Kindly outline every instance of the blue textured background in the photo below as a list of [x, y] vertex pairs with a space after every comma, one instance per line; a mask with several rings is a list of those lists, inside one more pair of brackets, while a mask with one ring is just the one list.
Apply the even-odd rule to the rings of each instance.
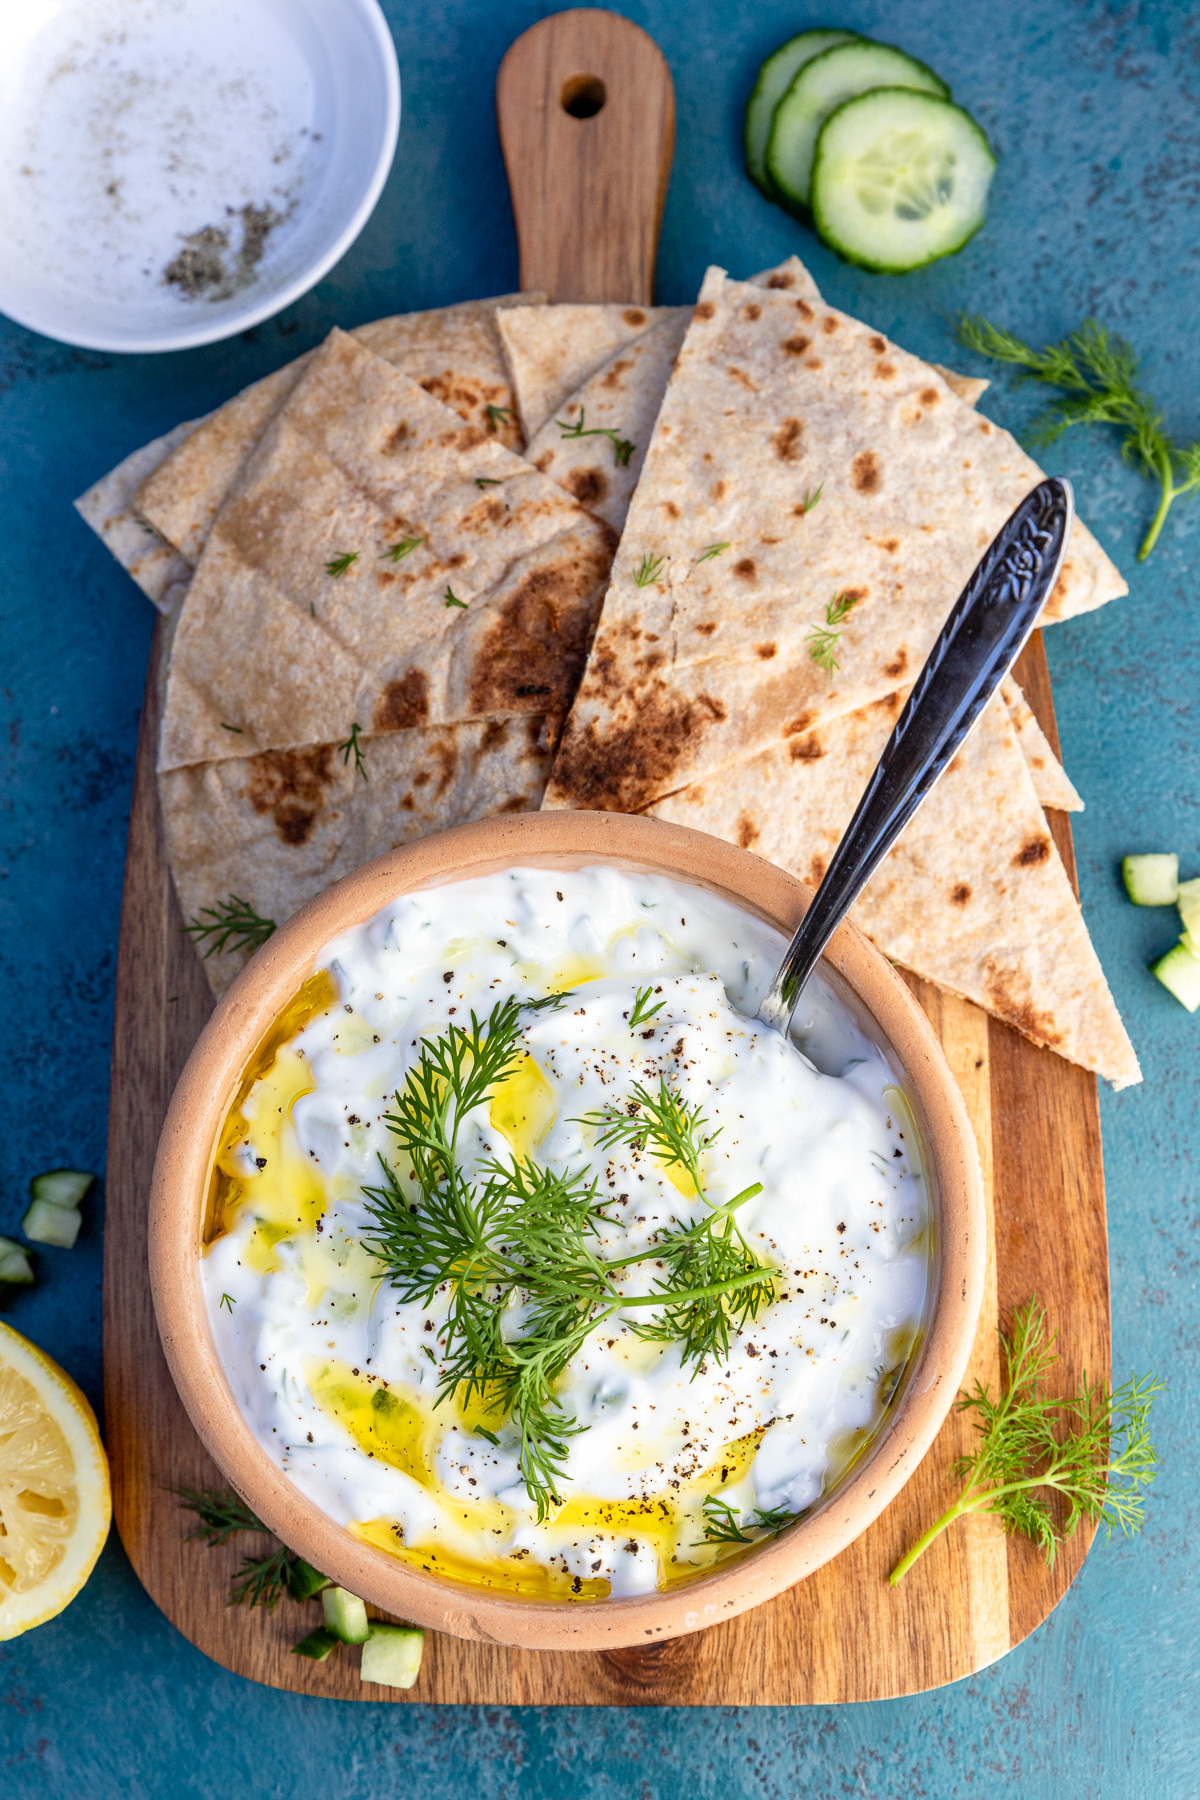
[[[285, 1795], [301, 1800], [402, 1795], [542, 1800], [891, 1796], [1174, 1800], [1200, 1792], [1194, 1361], [1200, 1341], [1196, 1070], [1200, 1028], [1146, 973], [1147, 958], [1171, 941], [1171, 920], [1123, 902], [1115, 867], [1126, 849], [1178, 847], [1189, 874], [1200, 874], [1199, 619], [1194, 574], [1200, 502], [1181, 502], [1146, 568], [1133, 561], [1152, 496], [1100, 433], [1068, 440], [1049, 461], [1075, 480], [1080, 509], [1131, 580], [1130, 598], [1048, 634], [1066, 762], [1089, 806], [1075, 827], [1085, 912], [1146, 1070], [1146, 1086], [1103, 1099], [1117, 1373], [1153, 1367], [1172, 1378], [1156, 1424], [1163, 1469], [1142, 1539], [1097, 1546], [1066, 1600], [1030, 1640], [981, 1677], [918, 1699], [837, 1708], [599, 1711], [406, 1708], [307, 1701], [220, 1672], [171, 1629], [141, 1590], [114, 1535], [88, 1588], [62, 1618], [0, 1649], [0, 1793], [16, 1797]], [[1097, 0], [849, 0], [820, 16], [781, 0], [656, 0], [625, 8], [664, 48], [678, 85], [679, 139], [662, 243], [659, 299], [691, 300], [709, 260], [744, 275], [798, 250], [830, 298], [921, 354], [966, 365], [947, 343], [945, 313], [977, 307], [1041, 342], [1095, 312], [1133, 337], [1178, 434], [1200, 432], [1200, 113], [1200, 15], [1183, 0], [1107, 5]], [[129, 450], [317, 342], [330, 326], [516, 287], [516, 251], [490, 96], [504, 47], [547, 8], [504, 0], [385, 1], [398, 45], [406, 105], [396, 166], [376, 215], [334, 274], [285, 315], [226, 344], [151, 360], [72, 351], [0, 320], [0, 676], [10, 749], [0, 806], [4, 1030], [0, 1232], [16, 1232], [30, 1174], [60, 1161], [103, 1169], [113, 979], [125, 825], [152, 610], [73, 514], [69, 501]], [[962, 255], [906, 279], [851, 272], [753, 190], [739, 169], [740, 110], [759, 61], [788, 34], [813, 23], [845, 24], [896, 42], [935, 65], [984, 125], [1001, 157], [987, 229]], [[41, 1284], [6, 1315], [100, 1396], [100, 1204], [94, 1204], [75, 1252], [40, 1251]], [[999, 381], [983, 409], [1019, 432], [1036, 401]]]

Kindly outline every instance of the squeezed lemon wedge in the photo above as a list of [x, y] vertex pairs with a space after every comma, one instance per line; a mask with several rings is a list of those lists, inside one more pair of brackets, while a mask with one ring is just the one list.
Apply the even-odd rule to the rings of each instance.
[[112, 1513], [108, 1467], [95, 1416], [84, 1395], [59, 1366], [11, 1328], [0, 1323], [0, 1641], [10, 1639], [60, 1614], [84, 1586], [107, 1536]]

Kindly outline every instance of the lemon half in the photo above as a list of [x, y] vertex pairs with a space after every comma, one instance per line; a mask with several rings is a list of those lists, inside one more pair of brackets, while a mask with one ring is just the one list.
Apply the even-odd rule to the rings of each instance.
[[83, 1587], [106, 1540], [111, 1518], [111, 1499], [107, 1461], [94, 1414], [80, 1389], [51, 1359], [9, 1327], [0, 1322], [0, 1641], [11, 1639], [59, 1614]]

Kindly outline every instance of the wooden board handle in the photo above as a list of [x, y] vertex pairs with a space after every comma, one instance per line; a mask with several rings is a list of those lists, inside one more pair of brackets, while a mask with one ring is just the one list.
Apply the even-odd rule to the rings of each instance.
[[516, 220], [522, 290], [543, 289], [552, 301], [651, 303], [658, 237], [674, 146], [675, 116], [673, 82], [666, 62], [653, 40], [635, 24], [609, 11], [577, 8], [544, 19], [521, 35], [506, 52], [497, 77], [496, 98], [499, 128]]

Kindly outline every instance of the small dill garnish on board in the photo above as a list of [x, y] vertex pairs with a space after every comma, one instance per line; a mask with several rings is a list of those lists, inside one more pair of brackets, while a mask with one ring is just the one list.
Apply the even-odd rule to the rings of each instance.
[[389, 560], [397, 564], [427, 540], [421, 536], [410, 536], [401, 539], [391, 545], [380, 554], [379, 560]]
[[642, 588], [657, 582], [660, 578], [666, 563], [666, 557], [646, 551], [634, 571], [634, 579], [637, 586]]
[[447, 584], [444, 597], [444, 602], [447, 609], [454, 608], [458, 608], [466, 610], [468, 603], [455, 596], [451, 587]]
[[797, 510], [800, 516], [805, 516], [815, 508], [822, 495], [824, 483], [823, 482], [814, 490], [806, 490], [802, 500]]
[[[326, 1577], [277, 1540], [275, 1547], [257, 1557], [247, 1555], [231, 1581], [226, 1605], [262, 1606], [272, 1613], [285, 1594], [302, 1602], [331, 1584]], [[223, 1545], [238, 1532], [251, 1532], [273, 1538], [274, 1534], [233, 1491], [226, 1489], [175, 1487], [166, 1489], [177, 1497], [182, 1507], [196, 1514], [198, 1522], [186, 1537], [201, 1540], [211, 1548]]]
[[330, 577], [337, 579], [344, 575], [359, 558], [359, 552], [346, 552], [338, 555], [326, 562], [325, 566], [326, 572]]
[[361, 728], [356, 722], [351, 725], [348, 738], [335, 747], [342, 753], [343, 764], [347, 766], [353, 756], [356, 773], [365, 780], [369, 780], [361, 744]]
[[722, 554], [731, 547], [731, 541], [715, 542], [707, 546], [696, 556], [695, 563], [701, 564]]
[[835, 656], [844, 622], [858, 602], [858, 594], [841, 593], [825, 606], [824, 624], [811, 628], [806, 637], [810, 658], [831, 676], [840, 666]]
[[1200, 439], [1181, 446], [1166, 432], [1161, 409], [1151, 395], [1138, 385], [1139, 360], [1129, 343], [1089, 317], [1077, 331], [1036, 350], [1005, 329], [977, 315], [961, 314], [955, 323], [956, 341], [977, 354], [1019, 368], [1019, 380], [1035, 380], [1061, 390], [1063, 394], [1036, 418], [1028, 439], [1036, 448], [1054, 444], [1073, 426], [1081, 424], [1111, 425], [1122, 433], [1120, 453], [1126, 463], [1160, 486], [1159, 506], [1138, 551], [1139, 562], [1151, 554], [1173, 501], [1200, 488]]
[[648, 986], [637, 990], [634, 1007], [629, 1018], [629, 1025], [631, 1030], [655, 1017], [664, 1007], [666, 1001], [661, 1001], [656, 1005], [650, 1007], [649, 1003], [655, 990]]
[[488, 429], [495, 434], [501, 425], [509, 423], [513, 417], [513, 409], [509, 407], [502, 407], [492, 404], [488, 404], [485, 409], [488, 422]]
[[894, 1587], [942, 1531], [962, 1517], [981, 1512], [998, 1515], [1008, 1533], [1027, 1535], [1041, 1550], [1052, 1568], [1058, 1547], [1084, 1519], [1133, 1536], [1144, 1521], [1143, 1491], [1156, 1476], [1156, 1458], [1149, 1434], [1150, 1404], [1166, 1385], [1155, 1377], [1131, 1378], [1116, 1391], [1084, 1377], [1074, 1395], [1054, 1399], [1043, 1392], [1044, 1378], [1057, 1361], [1044, 1310], [1033, 1296], [1013, 1313], [1011, 1333], [1001, 1336], [1003, 1375], [997, 1400], [981, 1382], [958, 1398], [957, 1409], [972, 1414], [981, 1434], [975, 1450], [954, 1463], [950, 1474], [963, 1483], [963, 1492], [894, 1567], [888, 1579]]
[[581, 406], [579, 418], [575, 424], [561, 420], [555, 421], [564, 440], [601, 436], [607, 438], [613, 446], [615, 463], [619, 467], [628, 466], [636, 447], [634, 442], [622, 438], [616, 428], [585, 427], [585, 408]]
[[268, 940], [276, 928], [276, 921], [258, 915], [250, 903], [231, 893], [227, 898], [201, 910], [183, 929], [199, 946], [206, 943], [203, 953], [205, 959], [220, 951], [255, 950]]
[[[704, 1538], [698, 1541], [696, 1548], [706, 1543], [749, 1544], [760, 1541], [762, 1534], [777, 1535], [798, 1516], [782, 1508], [758, 1509], [748, 1519], [741, 1520], [730, 1503], [715, 1494], [705, 1496], [702, 1509], [705, 1521]], [[750, 1536], [755, 1531], [759, 1536]]]
[[[607, 1217], [594, 1180], [583, 1170], [557, 1172], [517, 1156], [510, 1165], [487, 1157], [467, 1176], [460, 1164], [457, 1143], [467, 1119], [524, 1060], [525, 1013], [562, 1005], [562, 996], [552, 994], [541, 1001], [497, 1001], [489, 1015], [422, 1041], [420, 1057], [385, 1119], [408, 1166], [397, 1169], [381, 1156], [382, 1184], [364, 1189], [372, 1224], [361, 1234], [403, 1300], [427, 1305], [449, 1293], [448, 1314], [438, 1336], [441, 1368], [437, 1404], [458, 1393], [464, 1405], [477, 1395], [485, 1413], [514, 1427], [522, 1478], [542, 1520], [559, 1501], [558, 1486], [571, 1438], [585, 1427], [563, 1411], [555, 1386], [591, 1331], [613, 1316], [652, 1308], [661, 1318], [640, 1329], [647, 1335], [680, 1340], [684, 1355], [698, 1361], [709, 1349], [727, 1350], [730, 1322], [752, 1314], [773, 1295], [774, 1273], [757, 1262], [732, 1224], [732, 1212], [761, 1189], [757, 1183], [695, 1225], [658, 1233], [650, 1246], [622, 1259], [600, 1257], [596, 1226]], [[665, 1159], [700, 1173], [700, 1159], [711, 1138], [699, 1109], [687, 1106], [663, 1081], [657, 1098], [634, 1087], [639, 1139], [657, 1146], [660, 1117], [670, 1140]], [[662, 1271], [650, 1294], [624, 1295], [615, 1283], [620, 1270], [651, 1261]], [[594, 1126], [615, 1141], [627, 1119], [604, 1112], [579, 1122]]]

